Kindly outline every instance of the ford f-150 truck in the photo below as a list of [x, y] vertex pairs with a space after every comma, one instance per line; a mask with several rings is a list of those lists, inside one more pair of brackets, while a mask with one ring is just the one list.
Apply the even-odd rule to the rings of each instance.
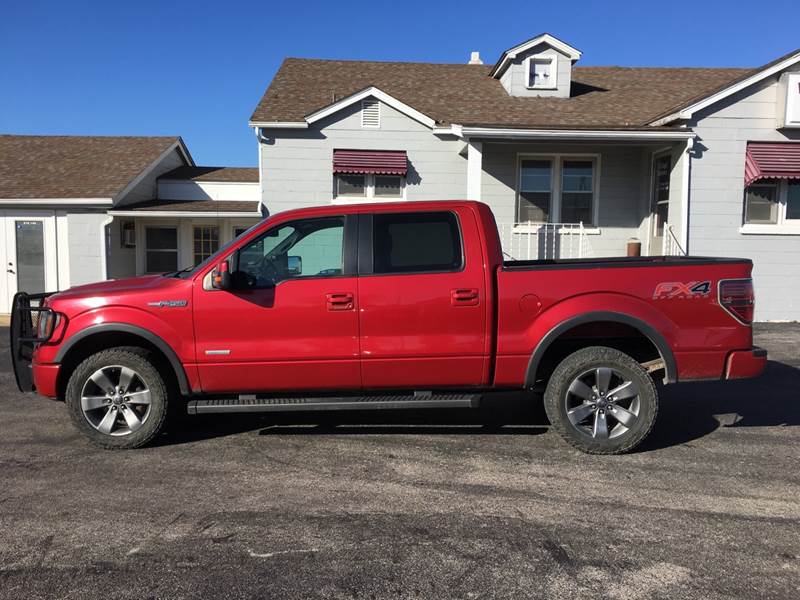
[[[91, 440], [104, 448], [136, 448], [160, 434], [171, 408], [195, 414], [265, 411], [474, 407], [492, 390], [541, 390], [552, 427], [570, 444], [585, 452], [611, 454], [631, 450], [649, 434], [659, 406], [654, 377], [666, 383], [755, 377], [765, 369], [766, 352], [751, 345], [754, 296], [750, 260], [694, 257], [646, 257], [505, 262], [495, 222], [487, 205], [467, 200], [326, 206], [283, 212], [259, 223], [199, 265], [183, 271], [84, 285], [53, 294], [16, 295], [11, 324], [12, 359], [19, 388], [64, 401], [75, 425]], [[528, 402], [540, 396], [520, 393]]]

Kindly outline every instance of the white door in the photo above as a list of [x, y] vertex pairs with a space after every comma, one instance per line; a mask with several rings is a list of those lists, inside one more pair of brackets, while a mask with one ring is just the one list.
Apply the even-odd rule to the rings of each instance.
[[56, 227], [54, 211], [5, 211], [2, 216], [0, 229], [4, 238], [0, 247], [0, 256], [5, 274], [0, 276], [0, 313], [10, 313], [13, 295], [18, 291], [37, 293], [58, 289], [56, 242]]

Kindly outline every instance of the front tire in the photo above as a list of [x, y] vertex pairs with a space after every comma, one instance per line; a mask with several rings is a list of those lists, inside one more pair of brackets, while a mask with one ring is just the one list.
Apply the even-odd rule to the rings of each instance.
[[142, 349], [125, 347], [104, 350], [89, 357], [79, 364], [69, 379], [66, 390], [66, 403], [73, 423], [93, 444], [106, 449], [129, 449], [138, 448], [150, 442], [163, 430], [168, 410], [168, 392], [163, 378], [150, 359], [148, 352]]
[[590, 454], [620, 454], [630, 451], [645, 439], [652, 429], [658, 410], [658, 395], [653, 381], [648, 373], [635, 359], [613, 348], [596, 346], [582, 349], [566, 357], [555, 369], [547, 385], [544, 400], [546, 413], [555, 431], [573, 447]]

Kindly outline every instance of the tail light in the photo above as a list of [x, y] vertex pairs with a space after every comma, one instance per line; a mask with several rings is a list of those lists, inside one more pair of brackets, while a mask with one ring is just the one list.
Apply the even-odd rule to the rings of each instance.
[[733, 280], [721, 280], [719, 283], [719, 302], [722, 307], [738, 321], [749, 326], [753, 322], [755, 297], [752, 279], [735, 279]]

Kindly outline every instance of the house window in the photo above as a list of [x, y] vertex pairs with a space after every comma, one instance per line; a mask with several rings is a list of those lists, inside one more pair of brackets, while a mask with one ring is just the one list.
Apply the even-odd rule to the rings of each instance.
[[756, 181], [745, 189], [745, 224], [766, 225], [797, 224], [800, 219], [800, 182], [793, 180], [764, 179]]
[[334, 174], [336, 199], [346, 200], [351, 199], [377, 199], [381, 200], [400, 199], [404, 198], [405, 177], [397, 175], [359, 174]]
[[593, 176], [594, 169], [592, 160], [563, 160], [562, 165], [562, 177], [561, 212], [560, 221], [567, 223], [576, 223], [581, 222], [588, 223], [592, 222], [592, 205], [594, 185]]
[[173, 227], [147, 227], [145, 233], [145, 270], [149, 273], [154, 273], [174, 271], [178, 268], [178, 242], [177, 228]]
[[557, 87], [557, 74], [555, 57], [549, 56], [533, 56], [528, 59], [528, 81], [527, 88], [553, 89]]
[[551, 206], [553, 187], [553, 159], [538, 159], [536, 160], [522, 160], [520, 166], [519, 206], [518, 215], [518, 221], [548, 222], [551, 211]]
[[195, 226], [193, 229], [193, 242], [194, 264], [199, 264], [219, 249], [219, 231], [217, 226]]
[[775, 181], [759, 181], [749, 186], [746, 190], [746, 215], [745, 217], [746, 223], [769, 224], [773, 224], [777, 223], [778, 217], [778, 192], [779, 182]]
[[593, 224], [596, 199], [596, 159], [591, 157], [565, 156], [547, 157], [521, 157], [519, 164], [519, 174], [517, 198], [517, 222], [528, 222], [541, 223], [552, 222]]

